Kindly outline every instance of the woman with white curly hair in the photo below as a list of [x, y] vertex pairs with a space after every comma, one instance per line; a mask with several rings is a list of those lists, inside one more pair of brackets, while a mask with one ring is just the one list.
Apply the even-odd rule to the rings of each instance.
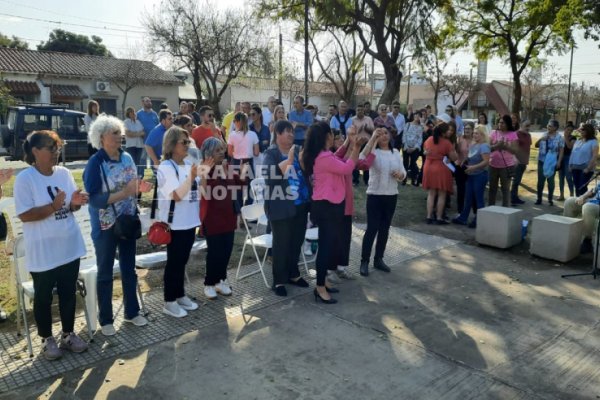
[[136, 166], [131, 156], [121, 149], [122, 135], [125, 131], [124, 122], [112, 116], [100, 115], [90, 127], [89, 135], [92, 146], [99, 151], [88, 160], [83, 176], [85, 188], [89, 195], [89, 207], [92, 229], [91, 235], [95, 246], [98, 271], [97, 280], [97, 290], [99, 313], [99, 321], [102, 333], [106, 336], [114, 336], [116, 332], [113, 326], [112, 292], [113, 286], [113, 267], [117, 246], [119, 250], [119, 262], [123, 290], [125, 321], [138, 326], [146, 325], [148, 321], [139, 313], [140, 309], [136, 293], [137, 281], [135, 265], [136, 239], [115, 235], [115, 226], [118, 218], [122, 216], [131, 216], [137, 213], [136, 197], [139, 192], [148, 192], [152, 185], [138, 178]]

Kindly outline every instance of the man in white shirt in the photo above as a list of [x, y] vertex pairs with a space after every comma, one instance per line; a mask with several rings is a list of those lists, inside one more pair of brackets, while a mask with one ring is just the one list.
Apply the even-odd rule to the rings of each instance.
[[276, 104], [276, 100], [274, 96], [270, 96], [268, 99], [267, 103], [267, 107], [263, 107], [262, 112], [263, 124], [267, 126], [269, 126], [270, 123], [273, 117], [274, 107], [275, 109]]
[[402, 147], [402, 139], [403, 133], [405, 126], [405, 119], [404, 115], [400, 111], [400, 104], [397, 100], [392, 103], [392, 112], [388, 113], [388, 116], [391, 116], [394, 120], [397, 131], [397, 136], [394, 142], [394, 147], [400, 150]]

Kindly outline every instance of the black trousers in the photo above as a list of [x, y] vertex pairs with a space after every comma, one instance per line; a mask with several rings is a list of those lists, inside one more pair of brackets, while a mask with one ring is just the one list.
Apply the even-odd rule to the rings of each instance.
[[53, 291], [56, 286], [59, 302], [59, 310], [63, 332], [68, 333], [73, 332], [74, 324], [76, 301], [76, 283], [79, 271], [80, 260], [79, 258], [68, 263], [44, 272], [31, 272], [34, 286], [34, 304], [33, 309], [39, 337], [44, 338], [52, 337], [52, 319], [51, 308], [53, 300]]
[[[352, 178], [353, 184], [358, 184], [360, 179], [360, 172], [358, 169], [354, 169], [352, 173]], [[369, 176], [369, 172], [368, 170], [364, 170], [363, 173], [363, 181], [367, 186], [368, 184]]]
[[460, 214], [463, 211], [464, 207], [466, 186], [467, 176], [464, 169], [460, 166], [455, 169], [454, 176], [457, 190], [456, 191], [457, 206], [457, 210]]
[[389, 230], [396, 206], [397, 200], [397, 195], [375, 195], [369, 194], [367, 197], [367, 228], [363, 238], [361, 260], [364, 261], [369, 261], [373, 244], [376, 236], [377, 238], [375, 253], [375, 259], [382, 259], [385, 251], [389, 235]]
[[227, 278], [227, 269], [233, 248], [234, 238], [234, 231], [215, 235], [206, 235], [207, 246], [206, 265], [206, 274], [204, 284], [207, 286], [212, 286]]
[[341, 224], [338, 229], [338, 247], [337, 245], [338, 252], [336, 262], [327, 268], [333, 271], [337, 270], [337, 266], [349, 266], [349, 257], [352, 235], [352, 215], [344, 215]]
[[171, 242], [167, 246], [167, 261], [164, 273], [164, 300], [167, 302], [172, 302], [179, 298], [183, 297], [185, 294], [184, 286], [185, 270], [195, 238], [195, 227], [187, 230], [171, 230]]
[[403, 163], [404, 167], [407, 172], [404, 182], [409, 178], [411, 179], [411, 183], [416, 184], [418, 180], [419, 174], [419, 169], [417, 163], [417, 161], [420, 155], [420, 151], [416, 149], [411, 153], [409, 153], [405, 150], [403, 150]]
[[318, 248], [319, 248], [316, 261], [317, 277], [317, 286], [324, 286], [328, 267], [336, 263], [339, 241], [338, 243], [339, 228], [343, 222], [344, 212], [344, 202], [337, 204], [333, 204], [326, 200], [317, 200], [312, 202], [311, 209], [311, 214], [314, 218], [319, 229]]
[[296, 214], [290, 218], [270, 221], [273, 236], [272, 249], [273, 275], [273, 281], [274, 285], [286, 284], [290, 279], [299, 277], [300, 273], [298, 268], [298, 264], [300, 253], [305, 236], [309, 204], [296, 205]]

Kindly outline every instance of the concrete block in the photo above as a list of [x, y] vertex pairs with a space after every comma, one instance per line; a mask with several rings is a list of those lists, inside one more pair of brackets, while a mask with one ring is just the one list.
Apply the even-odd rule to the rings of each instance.
[[477, 210], [477, 217], [476, 241], [481, 244], [501, 248], [509, 248], [521, 242], [521, 227], [523, 211], [511, 208], [496, 206], [490, 206]]
[[533, 218], [533, 223], [530, 247], [530, 253], [544, 258], [556, 260], [562, 262], [568, 262], [578, 255], [582, 238], [583, 222], [581, 219], [573, 218], [550, 214], [545, 214]]

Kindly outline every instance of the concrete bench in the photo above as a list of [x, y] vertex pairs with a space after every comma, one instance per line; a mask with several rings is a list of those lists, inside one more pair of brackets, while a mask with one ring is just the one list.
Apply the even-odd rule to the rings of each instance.
[[544, 258], [555, 260], [562, 262], [567, 262], [579, 255], [580, 246], [582, 238], [583, 221], [577, 218], [573, 218], [550, 214], [545, 214], [533, 218], [533, 223], [530, 247], [530, 253]]
[[522, 238], [521, 234], [522, 218], [523, 210], [497, 206], [488, 206], [477, 211], [476, 241], [480, 244], [501, 248], [509, 248], [521, 242]]

